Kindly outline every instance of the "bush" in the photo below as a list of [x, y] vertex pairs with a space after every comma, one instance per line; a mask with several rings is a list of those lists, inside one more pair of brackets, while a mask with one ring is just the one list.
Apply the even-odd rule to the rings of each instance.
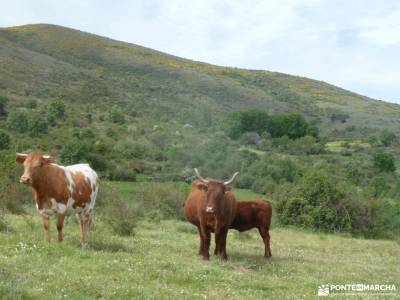
[[142, 186], [133, 194], [134, 201], [142, 204], [147, 218], [158, 221], [162, 219], [171, 219], [171, 218], [183, 220], [183, 205], [187, 191], [187, 187], [177, 184], [169, 185], [158, 183], [150, 183], [152, 184]]
[[35, 99], [31, 99], [29, 100], [25, 103], [25, 107], [29, 109], [33, 109], [32, 110], [37, 108], [37, 101]]
[[48, 107], [48, 110], [49, 114], [57, 119], [64, 117], [66, 107], [63, 101], [59, 99], [51, 101]]
[[381, 134], [380, 139], [383, 145], [385, 146], [389, 146], [395, 141], [397, 137], [394, 132], [391, 131], [387, 129], [384, 129]]
[[25, 213], [25, 206], [32, 203], [32, 198], [30, 190], [25, 186], [19, 183], [19, 178], [22, 174], [22, 170], [15, 162], [15, 155], [2, 155], [0, 158], [0, 211], [7, 211], [16, 214], [20, 214]]
[[9, 101], [7, 97], [0, 95], [0, 117], [5, 116], [7, 116], [6, 105], [7, 102]]
[[125, 116], [123, 111], [117, 107], [113, 107], [109, 113], [109, 118], [110, 122], [114, 123], [123, 124], [125, 123]]
[[374, 176], [369, 183], [367, 190], [370, 195], [375, 198], [382, 196], [390, 189], [390, 187], [387, 183], [387, 181], [385, 177], [381, 176]]
[[73, 164], [81, 162], [87, 160], [89, 149], [88, 145], [85, 144], [78, 141], [70, 141], [66, 143], [61, 152], [61, 157], [60, 155], [61, 161], [65, 164]]
[[373, 165], [378, 171], [383, 172], [394, 172], [396, 169], [393, 155], [387, 153], [379, 152], [374, 154], [372, 158], [373, 162]]
[[112, 165], [108, 167], [107, 178], [111, 180], [122, 181], [136, 181], [136, 176], [135, 172], [132, 167], [129, 167], [123, 164], [119, 164], [115, 165]]
[[27, 132], [28, 128], [28, 118], [26, 114], [26, 113], [19, 111], [14, 111], [8, 115], [7, 122], [7, 127], [10, 129], [15, 130], [21, 133]]
[[122, 236], [127, 236], [136, 234], [134, 230], [138, 222], [142, 216], [142, 207], [137, 203], [131, 201], [126, 197], [125, 197], [119, 192], [109, 186], [105, 186], [100, 189], [99, 195], [97, 200], [98, 204], [98, 211], [102, 218], [115, 234]]
[[279, 197], [277, 202], [276, 209], [279, 216], [279, 220], [284, 224], [292, 224], [321, 230], [338, 231], [349, 230], [351, 227], [351, 221], [348, 216], [348, 206], [346, 202], [345, 194], [338, 189], [335, 181], [325, 172], [313, 170], [307, 173], [301, 183], [293, 189], [288, 191]]
[[46, 118], [43, 118], [39, 116], [34, 116], [30, 121], [29, 119], [28, 128], [31, 136], [32, 136], [36, 137], [42, 134], [47, 134], [48, 128], [48, 122]]
[[252, 190], [256, 192], [261, 194], [270, 195], [274, 193], [277, 187], [277, 185], [273, 179], [269, 177], [270, 178], [257, 178], [253, 183], [251, 187]]
[[0, 131], [0, 150], [7, 149], [9, 148], [11, 141], [11, 139], [10, 135], [3, 131]]

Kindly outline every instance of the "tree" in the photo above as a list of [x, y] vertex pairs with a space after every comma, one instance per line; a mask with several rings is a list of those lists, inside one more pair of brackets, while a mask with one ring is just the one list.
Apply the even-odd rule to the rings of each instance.
[[63, 117], [65, 113], [66, 107], [63, 101], [59, 99], [55, 100], [54, 100], [49, 104], [48, 109], [49, 114], [55, 117], [56, 118], [61, 118]]
[[0, 131], [0, 150], [7, 149], [9, 148], [11, 141], [10, 135], [3, 131]]
[[66, 164], [74, 164], [86, 160], [89, 153], [89, 147], [85, 144], [78, 141], [70, 141], [65, 144], [65, 145], [61, 152], [61, 161]]
[[[309, 128], [309, 124], [308, 123], [303, 116], [297, 113], [286, 113], [284, 114], [280, 114], [272, 116], [271, 124], [269, 130], [272, 137], [281, 137], [287, 135], [290, 139], [294, 139], [305, 136], [308, 132]], [[313, 135], [318, 133], [314, 128], [310, 131]]]
[[21, 111], [14, 111], [8, 115], [7, 121], [7, 125], [9, 129], [15, 130], [21, 133], [23, 133], [27, 131], [29, 126], [28, 125], [28, 119], [27, 114]]
[[41, 134], [46, 134], [48, 131], [48, 123], [46, 119], [39, 116], [34, 116], [29, 122], [28, 126], [31, 136], [35, 136], [36, 137], [40, 135]]
[[6, 108], [5, 108], [7, 101], [8, 103], [8, 98], [4, 96], [0, 95], [0, 117], [3, 116], [7, 116]]
[[384, 129], [381, 134], [380, 137], [380, 139], [383, 145], [386, 146], [390, 146], [396, 139], [397, 138], [395, 134], [391, 131], [387, 129]]
[[381, 172], [394, 172], [396, 169], [393, 155], [388, 153], [379, 152], [374, 154], [372, 158], [373, 162], [373, 166]]

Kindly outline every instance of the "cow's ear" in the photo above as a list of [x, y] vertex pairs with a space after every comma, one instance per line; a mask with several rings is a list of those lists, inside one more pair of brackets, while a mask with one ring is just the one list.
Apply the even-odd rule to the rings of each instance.
[[232, 187], [230, 186], [226, 186], [225, 190], [226, 188], [226, 192], [230, 192], [232, 189]]
[[208, 186], [206, 184], [202, 183], [198, 183], [197, 186], [200, 190], [208, 191], [206, 190], [208, 190]]
[[23, 164], [26, 159], [28, 155], [26, 154], [20, 153], [16, 153], [16, 162], [19, 164]]
[[41, 164], [43, 165], [52, 163], [51, 157], [48, 155], [43, 155], [42, 157]]

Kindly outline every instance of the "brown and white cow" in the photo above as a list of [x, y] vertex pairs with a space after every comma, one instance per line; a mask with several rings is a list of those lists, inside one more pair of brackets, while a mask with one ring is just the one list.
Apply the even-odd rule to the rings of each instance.
[[234, 195], [230, 192], [228, 187], [235, 179], [239, 173], [237, 172], [233, 175], [231, 179], [225, 182], [220, 180], [210, 179], [205, 179], [201, 177], [197, 169], [194, 169], [199, 180], [195, 180], [192, 184], [192, 188], [184, 205], [184, 212], [187, 220], [198, 228], [200, 239], [200, 246], [199, 253], [206, 261], [210, 257], [209, 252], [211, 232], [215, 233], [215, 242], [216, 244], [215, 253], [225, 260], [227, 259], [226, 246], [226, 241], [229, 228], [234, 219], [236, 211], [236, 201]]
[[270, 238], [269, 231], [271, 223], [272, 213], [272, 207], [270, 201], [264, 200], [249, 200], [245, 201], [237, 202], [237, 208], [235, 218], [229, 228], [235, 229], [241, 232], [249, 230], [253, 228], [257, 228], [263, 240], [265, 249], [264, 256], [268, 257], [272, 256], [270, 246]]
[[68, 166], [61, 166], [53, 163], [50, 157], [37, 152], [32, 152], [28, 154], [16, 153], [16, 162], [23, 165], [24, 172], [20, 179], [20, 183], [31, 185], [33, 198], [36, 202], [36, 207], [42, 217], [46, 240], [50, 241], [49, 227], [50, 223], [50, 215], [57, 214], [57, 219], [58, 241], [62, 242], [63, 238], [62, 230], [65, 216], [71, 214], [76, 214], [80, 222], [80, 235], [83, 243], [87, 240], [88, 231], [92, 220], [92, 214], [96, 199], [99, 187], [99, 180], [95, 171], [87, 164], [79, 164]]

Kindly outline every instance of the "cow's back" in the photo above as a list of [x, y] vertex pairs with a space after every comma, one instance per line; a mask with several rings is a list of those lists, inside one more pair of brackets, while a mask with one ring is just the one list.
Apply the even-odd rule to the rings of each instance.
[[267, 200], [245, 200], [237, 203], [237, 208], [235, 217], [230, 227], [238, 230], [243, 231], [248, 230], [255, 227], [267, 225], [269, 226], [271, 222], [272, 210], [271, 203]]

